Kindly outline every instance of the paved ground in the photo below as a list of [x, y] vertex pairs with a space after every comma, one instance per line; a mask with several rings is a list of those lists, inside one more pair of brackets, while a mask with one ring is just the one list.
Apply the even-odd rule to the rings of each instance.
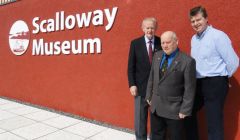
[[134, 136], [133, 134], [121, 131], [104, 126], [99, 125], [78, 119], [55, 113], [34, 107], [8, 100], [0, 97], [0, 140], [134, 140]]

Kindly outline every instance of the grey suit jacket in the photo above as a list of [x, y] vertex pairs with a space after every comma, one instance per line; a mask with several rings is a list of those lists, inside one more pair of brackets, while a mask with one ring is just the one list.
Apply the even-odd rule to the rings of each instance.
[[157, 115], [167, 118], [176, 120], [180, 119], [179, 117], [179, 113], [182, 113], [188, 116], [191, 115], [194, 100], [196, 84], [196, 64], [194, 59], [180, 51], [176, 55], [170, 66], [164, 75], [159, 80], [159, 75], [160, 63], [163, 55], [163, 51], [159, 51], [155, 53], [152, 63], [151, 71], [149, 77], [147, 88], [147, 92], [146, 99], [147, 100], [151, 101], [151, 111], [152, 113], [156, 111]]

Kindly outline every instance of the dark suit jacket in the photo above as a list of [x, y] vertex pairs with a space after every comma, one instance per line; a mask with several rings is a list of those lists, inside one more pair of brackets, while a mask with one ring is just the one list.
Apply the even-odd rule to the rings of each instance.
[[[129, 87], [133, 86], [137, 86], [138, 90], [138, 95], [141, 96], [145, 97], [146, 95], [146, 90], [149, 74], [151, 69], [151, 65], [149, 61], [149, 58], [146, 45], [144, 36], [141, 37], [136, 39], [131, 42], [130, 51], [129, 50], [128, 69], [128, 77]], [[153, 53], [161, 49], [160, 42], [160, 38], [156, 36], [155, 35], [154, 42], [154, 48]]]
[[195, 93], [196, 83], [196, 64], [194, 59], [188, 56], [180, 51], [177, 53], [170, 66], [164, 75], [159, 79], [159, 74], [160, 64], [163, 54], [163, 50], [155, 53], [153, 60], [151, 71], [148, 82], [146, 100], [151, 101], [151, 111], [156, 112], [159, 116], [167, 118], [176, 120], [180, 119], [179, 117], [179, 113], [182, 113], [188, 116], [191, 115], [192, 108], [193, 106]]

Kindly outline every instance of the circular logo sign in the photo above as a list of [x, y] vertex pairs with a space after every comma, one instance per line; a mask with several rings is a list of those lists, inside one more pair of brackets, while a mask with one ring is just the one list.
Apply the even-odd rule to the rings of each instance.
[[24, 21], [20, 20], [19, 20], [15, 22], [12, 26], [9, 33], [9, 45], [12, 52], [16, 55], [20, 55], [24, 54], [28, 47], [29, 43], [30, 36], [29, 29], [27, 25]]

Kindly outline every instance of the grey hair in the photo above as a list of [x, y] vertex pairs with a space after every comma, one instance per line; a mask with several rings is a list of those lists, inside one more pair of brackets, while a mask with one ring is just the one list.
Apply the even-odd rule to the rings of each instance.
[[152, 17], [146, 17], [148, 18], [144, 18], [142, 22], [142, 26], [143, 28], [144, 22], [148, 21], [152, 21], [155, 25], [156, 30], [158, 25], [156, 18]]

